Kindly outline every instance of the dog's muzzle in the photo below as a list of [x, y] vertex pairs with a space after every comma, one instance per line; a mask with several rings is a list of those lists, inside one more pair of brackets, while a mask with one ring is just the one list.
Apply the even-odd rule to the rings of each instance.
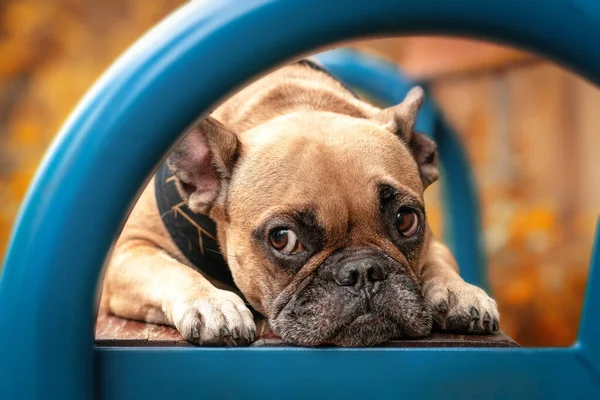
[[270, 322], [271, 328], [284, 339], [295, 344], [306, 345], [334, 344], [341, 346], [368, 346], [380, 343], [395, 337], [420, 337], [430, 334], [432, 322], [431, 311], [423, 297], [420, 288], [407, 271], [405, 267], [378, 248], [348, 248], [337, 252], [330, 256], [299, 286], [297, 291], [285, 299], [285, 304], [280, 311]]

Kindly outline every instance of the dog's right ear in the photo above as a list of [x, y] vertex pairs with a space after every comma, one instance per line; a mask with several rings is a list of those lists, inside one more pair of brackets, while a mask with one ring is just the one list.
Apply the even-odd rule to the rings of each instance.
[[419, 171], [424, 189], [438, 179], [439, 175], [437, 160], [437, 147], [435, 142], [431, 139], [424, 135], [414, 131], [417, 115], [424, 100], [424, 92], [422, 88], [417, 86], [412, 88], [407, 94], [404, 100], [399, 104], [380, 111], [372, 118], [376, 121], [395, 134], [404, 141], [411, 151], [418, 165]]
[[373, 117], [374, 120], [393, 132], [407, 143], [409, 143], [416, 123], [417, 115], [424, 100], [424, 90], [420, 87], [415, 85], [407, 94], [404, 100], [400, 103], [394, 106], [382, 110]]
[[184, 137], [167, 158], [167, 164], [176, 177], [179, 190], [187, 201], [190, 209], [196, 213], [209, 214], [215, 205], [223, 205], [224, 198], [234, 165], [238, 158], [241, 145], [236, 134], [228, 130], [223, 124], [211, 117], [206, 117]]

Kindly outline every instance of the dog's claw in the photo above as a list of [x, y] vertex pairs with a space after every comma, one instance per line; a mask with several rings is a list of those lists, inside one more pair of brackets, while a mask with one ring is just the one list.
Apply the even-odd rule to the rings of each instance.
[[193, 339], [199, 339], [200, 335], [200, 332], [198, 327], [193, 327], [192, 330], [192, 335]]
[[232, 336], [228, 328], [226, 327], [221, 327], [219, 332], [220, 332], [221, 337], [230, 337]]
[[448, 305], [445, 299], [439, 304], [438, 309], [439, 311], [444, 314], [448, 311]]
[[430, 284], [425, 293], [426, 299], [437, 307], [433, 310], [436, 324], [441, 330], [462, 334], [488, 334], [499, 329], [499, 316], [496, 302], [492, 299], [481, 289], [462, 281], [447, 281], [439, 279]]
[[484, 331], [488, 332], [492, 330], [492, 319], [489, 313], [486, 312], [483, 318], [483, 324], [482, 324]]
[[480, 318], [480, 314], [478, 309], [473, 306], [470, 310], [470, 314], [473, 320], [478, 320]]
[[458, 314], [452, 316], [447, 319], [447, 327], [449, 331], [460, 333], [464, 328], [469, 326], [471, 319], [466, 315], [462, 314]]

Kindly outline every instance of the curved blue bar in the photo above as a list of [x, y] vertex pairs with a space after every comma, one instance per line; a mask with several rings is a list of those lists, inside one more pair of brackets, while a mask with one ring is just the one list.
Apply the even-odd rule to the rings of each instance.
[[[476, 2], [453, 0], [402, 0], [379, 2], [368, 0], [346, 0], [341, 7], [339, 0], [224, 0], [190, 2], [151, 31], [116, 62], [82, 101], [63, 128], [38, 173], [25, 201], [12, 239], [0, 284], [0, 393], [10, 399], [32, 398], [81, 399], [94, 397], [93, 343], [94, 299], [104, 257], [137, 190], [166, 151], [195, 120], [240, 85], [291, 58], [327, 44], [360, 37], [424, 32], [474, 36], [519, 45], [551, 57], [596, 82], [600, 82], [600, 22], [593, 0], [491, 0]], [[542, 393], [551, 393], [557, 387], [556, 376], [572, 378], [570, 396], [595, 387], [600, 369], [598, 357], [589, 357], [588, 349], [597, 349], [598, 338], [588, 334], [599, 324], [588, 317], [598, 314], [599, 304], [587, 304], [580, 347], [566, 351], [545, 351], [546, 366], [531, 377]], [[360, 352], [334, 352], [337, 357], [324, 357], [325, 353], [313, 351], [297, 359], [293, 371], [327, 370], [332, 385], [354, 375], [351, 370], [355, 362], [365, 361]], [[385, 370], [372, 369], [360, 380], [391, 396], [396, 389], [394, 377], [403, 370], [399, 360], [418, 362], [419, 350], [394, 360], [388, 356]], [[450, 372], [452, 356], [440, 350], [439, 363], [435, 357], [428, 360], [460, 385], [447, 387], [447, 393], [484, 393], [484, 380], [465, 382], [469, 375]], [[518, 359], [525, 369], [536, 361], [519, 351], [512, 359], [500, 351], [493, 372], [502, 374]], [[298, 377], [279, 373], [281, 385], [297, 383]], [[598, 278], [589, 283], [589, 291], [600, 292]], [[568, 365], [579, 366], [559, 375], [555, 369]], [[462, 360], [472, 359], [473, 350], [461, 350]], [[195, 367], [210, 368], [199, 355]], [[198, 377], [198, 371], [189, 368], [184, 373]], [[463, 371], [474, 371], [469, 365], [462, 363]], [[519, 378], [510, 374], [506, 385]], [[202, 388], [190, 386], [189, 390], [200, 392]], [[251, 350], [238, 350], [242, 357]], [[291, 349], [279, 354], [294, 354]], [[223, 371], [221, 364], [213, 370]]]
[[[440, 163], [443, 171], [441, 182], [444, 195], [443, 199], [445, 239], [452, 249], [459, 264], [462, 277], [468, 282], [489, 290], [485, 260], [485, 250], [480, 220], [479, 203], [473, 178], [466, 153], [457, 135], [443, 119], [442, 115], [431, 96], [427, 96], [418, 117], [416, 129], [433, 136], [438, 144]], [[349, 85], [374, 97], [389, 106], [401, 102], [408, 91], [416, 84], [408, 80], [394, 64], [379, 58], [348, 49], [336, 49], [319, 54], [314, 57], [334, 75]]]

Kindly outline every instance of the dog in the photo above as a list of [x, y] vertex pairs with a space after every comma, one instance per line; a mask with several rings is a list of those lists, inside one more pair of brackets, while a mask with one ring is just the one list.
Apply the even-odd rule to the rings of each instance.
[[436, 144], [413, 127], [425, 93], [420, 87], [412, 88], [400, 104], [383, 110], [367, 103], [313, 61], [302, 60], [278, 69], [239, 91], [201, 121], [177, 144], [139, 197], [109, 257], [101, 302], [113, 314], [126, 318], [174, 326], [188, 342], [203, 345], [248, 345], [256, 336], [255, 314], [265, 316], [273, 332], [292, 345], [373, 346], [394, 338], [416, 338], [428, 336], [433, 329], [464, 334], [487, 334], [499, 329], [498, 305], [483, 290], [462, 280], [450, 249], [433, 236], [425, 212], [423, 191], [438, 178]]

